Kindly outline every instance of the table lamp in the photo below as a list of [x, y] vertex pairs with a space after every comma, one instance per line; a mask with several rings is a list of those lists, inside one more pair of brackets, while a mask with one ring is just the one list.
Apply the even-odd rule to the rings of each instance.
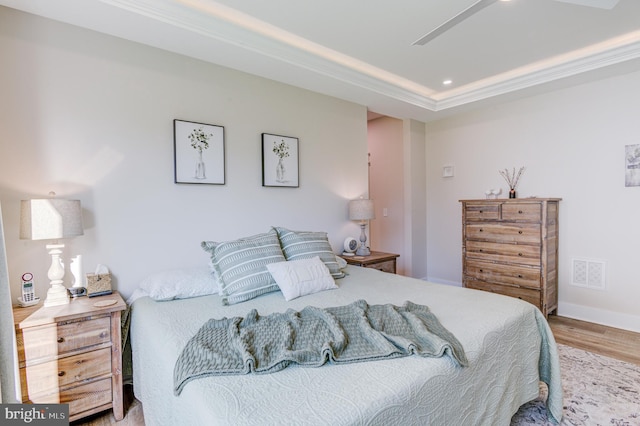
[[69, 295], [63, 284], [63, 280], [65, 273], [64, 265], [60, 256], [64, 247], [58, 240], [83, 235], [82, 214], [80, 200], [68, 200], [51, 198], [43, 199], [21, 200], [20, 238], [30, 240], [52, 240], [51, 244], [45, 245], [51, 256], [51, 265], [48, 271], [48, 277], [50, 281], [50, 286], [44, 303], [44, 307], [61, 305], [69, 303]]
[[360, 221], [361, 233], [360, 238], [360, 245], [356, 251], [356, 255], [361, 256], [367, 256], [371, 254], [369, 249], [366, 245], [367, 238], [365, 233], [366, 221], [375, 218], [373, 201], [372, 200], [360, 198], [356, 200], [351, 200], [349, 203], [349, 220]]

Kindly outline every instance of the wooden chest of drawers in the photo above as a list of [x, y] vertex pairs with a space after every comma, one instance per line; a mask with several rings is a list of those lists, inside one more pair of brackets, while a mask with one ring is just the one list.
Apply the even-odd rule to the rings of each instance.
[[462, 200], [463, 236], [463, 286], [488, 291], [523, 299], [537, 306], [545, 316], [557, 309], [558, 293], [558, 212], [559, 198], [528, 198], [524, 199], [474, 200]]
[[115, 418], [120, 421], [123, 417], [121, 337], [121, 311], [127, 307], [118, 293], [107, 296], [93, 298], [83, 297], [74, 299], [67, 305], [48, 307], [13, 308], [20, 372], [22, 399], [24, 403], [69, 403], [70, 422], [105, 409], [113, 408]]

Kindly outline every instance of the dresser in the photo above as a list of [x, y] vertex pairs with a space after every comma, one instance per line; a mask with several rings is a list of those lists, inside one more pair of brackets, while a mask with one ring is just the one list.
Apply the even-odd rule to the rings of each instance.
[[524, 300], [537, 306], [545, 316], [557, 309], [558, 301], [558, 214], [560, 198], [524, 198], [522, 199], [462, 200], [462, 237], [463, 283], [465, 287], [498, 293]]
[[17, 342], [22, 396], [23, 403], [58, 403], [69, 404], [69, 420], [73, 421], [97, 412], [113, 408], [115, 420], [123, 419], [121, 335], [121, 312], [126, 309], [126, 304], [117, 292], [110, 295], [92, 298], [84, 297], [73, 299], [66, 305], [48, 307], [36, 306], [24, 308], [16, 307], [13, 311]]
[[400, 256], [397, 254], [374, 251], [373, 250], [369, 256], [340, 256], [349, 264], [369, 268], [377, 269], [381, 271], [396, 274], [396, 259]]

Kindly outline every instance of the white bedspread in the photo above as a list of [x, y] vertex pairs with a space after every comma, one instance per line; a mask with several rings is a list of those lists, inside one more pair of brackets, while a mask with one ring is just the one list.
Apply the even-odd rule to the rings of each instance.
[[[531, 304], [515, 299], [479, 291], [435, 284], [369, 269], [348, 266], [348, 277], [337, 281], [340, 288], [303, 297], [287, 302], [281, 293], [272, 293], [242, 304], [222, 306], [219, 295], [157, 303], [146, 296], [136, 300], [132, 307], [131, 342], [133, 351], [134, 393], [143, 405], [147, 425], [345, 425], [507, 425], [519, 406], [537, 397], [539, 392], [539, 364], [541, 352], [548, 361], [545, 380], [550, 383], [550, 406], [557, 417], [561, 415], [562, 399], [557, 351], [551, 332], [539, 311]], [[208, 319], [245, 315], [252, 307], [264, 315], [292, 308], [299, 310], [308, 305], [323, 307], [344, 305], [362, 298], [371, 304], [391, 303], [400, 305], [407, 300], [428, 306], [444, 326], [461, 341], [469, 361], [469, 368], [459, 368], [447, 357], [430, 359], [412, 357], [345, 365], [329, 365], [318, 368], [291, 367], [274, 374], [203, 378], [189, 383], [177, 398], [173, 393], [173, 371], [176, 360], [186, 343]]]

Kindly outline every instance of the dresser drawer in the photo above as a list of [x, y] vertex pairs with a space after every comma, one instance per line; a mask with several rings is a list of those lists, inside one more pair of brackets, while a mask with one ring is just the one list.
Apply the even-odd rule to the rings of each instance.
[[506, 203], [502, 205], [502, 220], [509, 221], [517, 221], [540, 222], [542, 218], [542, 207], [540, 204], [516, 203]]
[[466, 276], [485, 282], [509, 285], [514, 285], [537, 289], [541, 288], [541, 277], [539, 268], [535, 268], [483, 262], [471, 260], [465, 261], [465, 270]]
[[493, 284], [465, 278], [465, 287], [496, 293], [520, 299], [528, 302], [540, 308], [541, 304], [541, 294], [539, 290], [536, 290], [518, 287], [513, 287], [505, 285]]
[[531, 244], [540, 244], [541, 240], [540, 229], [540, 224], [508, 223], [486, 223], [482, 224], [467, 224], [465, 227], [466, 238], [486, 241], [510, 243]]
[[109, 315], [84, 321], [76, 321], [40, 327], [29, 328], [17, 333], [17, 340], [19, 359], [21, 363], [27, 360], [31, 361], [36, 359], [60, 355], [83, 348], [105, 343], [109, 343], [111, 338], [110, 333], [111, 324]]
[[466, 257], [471, 258], [494, 262], [506, 262], [519, 264], [536, 266], [540, 265], [541, 257], [541, 249], [540, 245], [529, 245], [517, 244], [497, 243], [482, 241], [468, 240], [466, 243]]
[[498, 204], [493, 203], [491, 204], [467, 204], [465, 207], [465, 218], [470, 221], [487, 220], [496, 220], [500, 219], [500, 209]]
[[28, 366], [20, 369], [23, 398], [30, 397], [40, 394], [46, 394], [54, 392], [58, 389], [76, 382], [82, 382], [95, 377], [111, 374], [111, 347], [105, 348], [47, 362]]
[[57, 391], [46, 394], [37, 395], [32, 398], [24, 400], [25, 403], [52, 404], [69, 404], [69, 410], [70, 420], [73, 421], [77, 415], [86, 411], [112, 402], [112, 382], [111, 378], [106, 378], [66, 389], [59, 392]]

